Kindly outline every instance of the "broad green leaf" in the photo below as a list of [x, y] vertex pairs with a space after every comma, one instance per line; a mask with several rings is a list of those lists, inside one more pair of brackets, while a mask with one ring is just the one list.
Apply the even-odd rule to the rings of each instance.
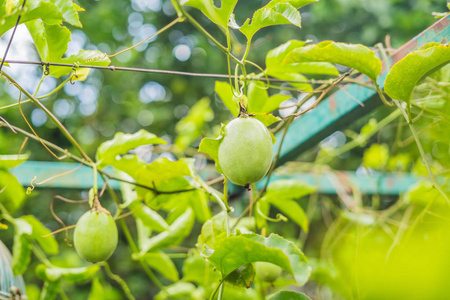
[[[76, 66], [81, 65], [104, 66], [108, 66], [111, 62], [108, 56], [104, 53], [98, 50], [81, 50], [76, 54], [72, 55], [68, 57], [65, 57], [60, 60], [61, 63], [71, 64]], [[54, 67], [50, 68], [50, 72], [54, 77], [58, 77], [72, 73], [71, 77], [72, 81], [84, 81], [87, 77], [90, 71], [90, 68], [76, 68], [74, 72], [71, 68], [64, 67]]]
[[215, 168], [218, 172], [222, 174], [223, 172], [220, 166], [218, 159], [218, 153], [220, 144], [224, 136], [223, 135], [223, 131], [224, 125], [222, 124], [221, 130], [219, 136], [215, 139], [210, 138], [206, 138], [206, 137], [201, 140], [198, 151], [209, 155], [211, 159], [213, 159], [215, 163]]
[[293, 221], [301, 227], [305, 232], [309, 232], [309, 222], [307, 217], [303, 209], [296, 201], [286, 198], [282, 198], [270, 196], [266, 196], [267, 201], [274, 206], [278, 208], [281, 212], [289, 217]]
[[141, 220], [143, 224], [150, 229], [159, 232], [161, 232], [169, 229], [169, 226], [164, 219], [164, 218], [147, 206], [138, 201], [133, 201], [130, 206], [130, 210], [133, 211], [133, 216], [137, 219]]
[[32, 246], [30, 236], [32, 233], [32, 228], [30, 224], [24, 220], [20, 219], [15, 219], [14, 226], [15, 230], [14, 234], [13, 253], [12, 269], [15, 276], [23, 274], [26, 270], [31, 260], [31, 250]]
[[291, 73], [314, 74], [335, 75], [339, 75], [339, 73], [334, 65], [330, 63], [326, 62], [312, 62], [294, 63], [281, 65], [286, 56], [293, 50], [302, 47], [308, 42], [304, 41], [295, 40], [291, 40], [286, 43], [281, 45], [274, 49], [270, 50], [266, 56], [266, 74], [273, 76], [278, 78], [277, 74]]
[[[186, 188], [191, 186], [186, 184], [186, 179], [182, 176], [190, 176], [191, 174], [189, 167], [184, 161], [171, 161], [166, 158], [159, 158], [151, 163], [143, 166], [136, 172], [136, 176], [135, 178], [138, 183], [151, 187], [156, 188], [160, 191], [164, 191], [169, 192]], [[138, 193], [145, 194], [149, 190], [142, 191], [142, 188], [138, 187], [136, 189]]]
[[229, 83], [220, 81], [216, 81], [215, 84], [215, 91], [218, 95], [224, 104], [230, 111], [234, 117], [237, 117], [239, 113], [240, 109], [239, 101], [233, 94], [232, 88]]
[[420, 49], [409, 54], [393, 66], [387, 75], [384, 87], [385, 91], [392, 99], [409, 102], [414, 88], [419, 80], [439, 68], [450, 62], [450, 45], [444, 45], [436, 43], [429, 43]]
[[205, 124], [210, 121], [214, 118], [214, 113], [210, 106], [210, 99], [206, 97], [198, 101], [190, 110], [187, 116], [183, 118], [176, 124], [175, 129], [176, 133], [178, 134], [175, 140], [175, 145], [179, 147], [180, 149], [184, 149], [191, 145], [195, 141], [202, 135], [202, 131]]
[[363, 166], [371, 168], [375, 170], [379, 170], [383, 169], [386, 165], [388, 161], [389, 157], [389, 148], [387, 144], [375, 144], [377, 143], [370, 145], [370, 148], [366, 149], [363, 156], [362, 162]]
[[196, 290], [196, 286], [191, 283], [183, 282], [184, 281], [179, 281], [169, 286], [166, 286], [164, 290], [159, 292], [155, 297], [155, 300], [184, 299], [193, 299], [193, 295]]
[[303, 182], [299, 180], [291, 179], [285, 180], [278, 180], [273, 182], [269, 184], [266, 195], [267, 198], [275, 198], [294, 199], [298, 199], [306, 195], [313, 193], [316, 189], [316, 187], [310, 185]]
[[230, 273], [225, 279], [226, 282], [232, 286], [237, 287], [239, 287], [250, 288], [250, 284], [254, 281], [255, 275], [255, 270], [252, 264], [250, 263], [249, 263], [239, 267]]
[[61, 289], [61, 282], [60, 280], [52, 282], [48, 281], [44, 282], [43, 288], [40, 295], [39, 300], [52, 300], [56, 299], [56, 298], [59, 293]]
[[[276, 25], [291, 24], [301, 28], [301, 18], [300, 13], [294, 5], [295, 5], [297, 1], [281, 0], [272, 0], [265, 6], [257, 10], [254, 14], [250, 22], [248, 18], [240, 28], [240, 30], [247, 38], [249, 42], [256, 32], [265, 27]], [[289, 3], [293, 1], [293, 4]]]
[[167, 254], [161, 251], [158, 252], [146, 253], [144, 257], [146, 262], [151, 268], [156, 270], [162, 275], [171, 281], [175, 282], [179, 281], [179, 275], [176, 266]]
[[113, 139], [105, 142], [100, 145], [97, 150], [96, 159], [99, 165], [103, 167], [115, 161], [117, 155], [125, 154], [129, 151], [143, 145], [156, 144], [164, 144], [167, 142], [160, 138], [155, 135], [145, 130], [142, 129], [137, 132], [133, 134], [127, 134], [120, 132], [116, 133]]
[[6, 171], [0, 170], [0, 203], [2, 203], [9, 212], [13, 212], [22, 206], [25, 200], [26, 195], [23, 187], [18, 181], [15, 176]]
[[0, 155], [0, 169], [4, 169], [5, 170], [16, 167], [25, 161], [29, 158], [29, 154], [28, 153], [26, 154]]
[[[44, 23], [42, 20], [35, 20], [25, 23], [32, 37], [42, 61], [49, 62], [59, 62], [67, 50], [70, 39], [71, 32], [67, 27], [59, 25], [52, 25]], [[51, 76], [53, 74], [53, 65], [49, 68]], [[65, 68], [68, 73], [72, 70], [69, 68]]]
[[266, 102], [261, 110], [261, 111], [265, 113], [269, 113], [273, 111], [278, 109], [281, 103], [291, 98], [291, 96], [289, 95], [276, 94], [271, 96], [270, 96], [268, 100]]
[[182, 5], [187, 5], [198, 9], [209, 19], [214, 23], [222, 27], [223, 29], [228, 30], [228, 22], [236, 4], [239, 0], [221, 0], [220, 7], [216, 7], [213, 0], [181, 0], [180, 3]]
[[298, 293], [293, 291], [281, 291], [269, 296], [268, 300], [310, 300], [312, 299], [302, 293]]
[[277, 117], [271, 114], [265, 113], [254, 113], [254, 118], [258, 120], [264, 124], [267, 127], [277, 122], [281, 121], [281, 117]]
[[161, 233], [149, 239], [143, 246], [141, 253], [142, 254], [169, 246], [175, 246], [181, 243], [191, 232], [195, 219], [194, 214], [191, 208], [188, 208], [184, 214], [182, 215], [171, 224], [168, 230]]
[[[63, 19], [63, 15], [58, 8], [54, 3], [48, 1], [34, 0], [28, 0], [25, 5], [24, 11], [21, 16], [20, 22], [19, 24], [25, 23], [32, 20], [40, 19], [49, 24], [60, 24]], [[15, 26], [23, 1], [15, 1], [14, 5], [8, 4], [4, 2], [0, 4], [0, 36]]]
[[216, 239], [223, 234], [226, 230], [225, 225], [226, 227], [225, 218], [225, 211], [215, 215], [202, 226], [201, 233], [198, 237], [198, 241], [196, 245], [202, 252], [206, 248], [212, 248], [214, 243]]
[[183, 281], [192, 282], [198, 285], [208, 286], [216, 283], [220, 280], [220, 276], [219, 272], [215, 271], [212, 265], [196, 251], [194, 254], [185, 259], [183, 265]]
[[98, 277], [94, 277], [94, 278], [92, 281], [91, 289], [90, 291], [88, 300], [103, 300], [104, 298], [104, 292], [103, 287]]
[[[172, 211], [176, 209], [184, 208], [188, 207], [191, 196], [194, 191], [188, 191], [190, 192], [185, 192], [163, 193], [156, 196], [152, 195], [152, 193], [148, 193], [145, 202], [149, 207], [155, 210], [159, 210], [162, 209], [166, 211]], [[177, 177], [166, 181], [166, 182], [158, 186], [158, 190], [161, 190], [170, 192], [171, 190], [176, 191], [180, 191], [185, 190], [192, 189], [192, 187], [187, 179], [183, 177]]]
[[203, 249], [203, 254], [222, 274], [225, 277], [237, 268], [245, 264], [258, 261], [263, 261], [272, 263], [279, 266], [288, 272], [293, 275], [298, 285], [303, 285], [309, 277], [311, 270], [302, 251], [293, 243], [277, 235], [273, 234], [266, 238], [256, 234], [238, 234], [227, 237], [223, 232], [222, 236], [214, 241], [212, 249]]
[[126, 154], [119, 157], [117, 155], [115, 160], [110, 162], [110, 165], [114, 167], [115, 170], [118, 170], [126, 173], [132, 177], [132, 178], [136, 178], [136, 174], [138, 170], [146, 165], [146, 163], [140, 158], [137, 155], [133, 154]]
[[279, 79], [285, 81], [302, 92], [309, 92], [313, 91], [313, 90], [312, 86], [308, 83], [307, 84], [308, 78], [303, 75], [299, 73], [290, 73], [278, 72], [274, 72], [269, 74], [269, 75]]
[[263, 112], [262, 109], [266, 103], [268, 101], [269, 97], [267, 90], [264, 83], [260, 81], [251, 81], [248, 86], [248, 94], [247, 92], [248, 100], [248, 108], [247, 108], [249, 113]]
[[62, 14], [65, 21], [76, 27], [82, 27], [82, 25], [79, 19], [78, 12], [80, 11], [84, 11], [84, 9], [77, 5], [77, 4], [70, 0], [54, 0], [55, 5], [56, 5]]
[[31, 238], [37, 241], [42, 248], [45, 252], [51, 255], [56, 255], [59, 251], [59, 247], [57, 241], [53, 235], [48, 235], [52, 232], [49, 229], [45, 228], [43, 224], [37, 219], [32, 215], [26, 215], [19, 218], [29, 223], [28, 224], [32, 227], [32, 231]]
[[53, 266], [54, 267], [46, 267], [43, 263], [37, 266], [35, 271], [38, 278], [45, 281], [57, 281], [61, 279], [61, 278], [69, 282], [74, 283], [87, 281], [92, 279], [100, 269], [100, 265], [92, 265], [87, 267], [71, 268], [61, 268]]
[[210, 208], [209, 206], [208, 195], [204, 192], [200, 190], [195, 190], [195, 191], [187, 193], [186, 193], [189, 198], [189, 203], [195, 214], [196, 219], [200, 222], [204, 223], [213, 216]]
[[357, 70], [366, 75], [375, 82], [381, 71], [381, 61], [372, 50], [367, 47], [360, 44], [351, 44], [339, 43], [331, 41], [323, 41], [317, 44], [305, 46], [294, 49], [284, 58], [282, 64], [288, 64], [310, 62], [328, 62], [343, 65]]

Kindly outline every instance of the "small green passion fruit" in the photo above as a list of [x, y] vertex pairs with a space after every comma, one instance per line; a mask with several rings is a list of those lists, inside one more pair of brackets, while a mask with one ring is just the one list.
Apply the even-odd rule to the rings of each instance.
[[221, 168], [227, 178], [235, 184], [245, 186], [257, 182], [263, 178], [269, 170], [273, 156], [273, 146], [271, 136], [266, 126], [258, 120], [252, 117], [240, 117], [233, 120], [226, 125], [224, 129], [224, 137], [219, 147], [218, 156], [218, 160]]
[[113, 253], [117, 247], [118, 239], [118, 234], [117, 227], [114, 220], [111, 215], [103, 211], [90, 210], [81, 216], [76, 225], [74, 233], [74, 245], [76, 250], [80, 257], [89, 262], [93, 263], [107, 260]]
[[282, 270], [280, 267], [274, 264], [267, 262], [255, 262], [255, 271], [258, 276], [264, 281], [268, 282], [272, 282], [279, 278], [281, 276]]

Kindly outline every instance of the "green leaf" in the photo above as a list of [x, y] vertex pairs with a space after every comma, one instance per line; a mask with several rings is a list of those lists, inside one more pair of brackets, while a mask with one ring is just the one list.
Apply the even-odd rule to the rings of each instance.
[[145, 261], [149, 266], [157, 271], [162, 275], [168, 279], [174, 282], [179, 281], [179, 275], [176, 266], [167, 254], [161, 251], [158, 252], [148, 253], [145, 254]]
[[16, 167], [17, 166], [21, 164], [29, 158], [29, 153], [25, 154], [21, 154], [5, 155], [0, 155], [0, 169], [4, 169], [5, 170]]
[[[63, 18], [62, 14], [54, 3], [48, 1], [34, 0], [28, 0], [25, 5], [19, 24], [25, 23], [32, 20], [40, 19], [49, 24], [59, 24]], [[14, 6], [10, 1], [9, 3], [3, 2], [0, 6], [0, 36], [15, 26], [18, 16], [21, 12], [22, 1], [14, 1]]]
[[26, 195], [23, 187], [13, 175], [8, 172], [0, 170], [0, 201], [10, 213], [12, 213], [22, 206], [25, 200]]
[[267, 198], [275, 198], [294, 199], [298, 199], [309, 194], [313, 193], [316, 189], [316, 187], [310, 185], [303, 182], [299, 180], [291, 179], [286, 180], [278, 180], [273, 182], [269, 184], [266, 195]]
[[62, 14], [65, 21], [76, 27], [82, 27], [82, 25], [79, 19], [78, 12], [80, 11], [84, 11], [84, 9], [79, 6], [75, 3], [70, 0], [54, 0], [54, 2]]
[[184, 299], [191, 299], [193, 298], [193, 294], [196, 290], [196, 286], [191, 283], [183, 282], [184, 281], [179, 281], [169, 286], [166, 286], [164, 290], [159, 292], [155, 297], [155, 300]]
[[163, 217], [162, 217], [156, 212], [144, 204], [138, 201], [133, 201], [130, 206], [130, 210], [133, 211], [133, 216], [137, 219], [141, 220], [143, 224], [150, 229], [158, 232], [162, 232], [168, 230], [170, 226], [166, 222]]
[[195, 219], [194, 214], [191, 208], [188, 208], [184, 214], [183, 214], [171, 224], [168, 230], [161, 233], [149, 239], [142, 248], [141, 254], [163, 248], [169, 246], [175, 246], [181, 243], [191, 232]]
[[230, 273], [225, 279], [226, 282], [232, 286], [237, 287], [241, 287], [250, 288], [250, 285], [254, 280], [256, 274], [253, 265], [250, 263], [244, 265], [239, 267]]
[[226, 232], [225, 225], [226, 227], [225, 218], [225, 211], [215, 215], [202, 226], [201, 233], [198, 237], [198, 241], [196, 245], [200, 250], [204, 249], [205, 247], [212, 248], [215, 240], [225, 232]]
[[274, 71], [274, 73], [270, 73], [269, 75], [279, 79], [285, 81], [302, 92], [309, 92], [313, 91], [313, 90], [312, 86], [308, 83], [307, 84], [308, 78], [301, 74], [297, 73], [287, 73], [279, 72], [275, 73]]
[[271, 300], [310, 300], [312, 299], [302, 293], [298, 293], [293, 291], [281, 291], [272, 295], [267, 299]]
[[195, 283], [198, 285], [209, 286], [209, 284], [216, 284], [220, 279], [220, 274], [214, 270], [212, 265], [195, 250], [194, 254], [185, 259], [183, 265], [183, 281], [186, 281]]
[[210, 138], [206, 138], [206, 137], [201, 140], [198, 151], [209, 155], [211, 159], [213, 159], [215, 163], [215, 167], [218, 173], [224, 174], [220, 166], [218, 159], [218, 152], [220, 144], [221, 143], [224, 136], [223, 135], [223, 131], [224, 125], [222, 124], [221, 130], [219, 136], [215, 139]]
[[263, 261], [272, 263], [279, 266], [288, 272], [293, 275], [298, 285], [303, 285], [309, 277], [311, 270], [301, 250], [293, 243], [277, 235], [273, 234], [266, 238], [256, 234], [237, 234], [226, 238], [226, 234], [222, 234], [221, 238], [218, 238], [214, 241], [212, 249], [201, 249], [203, 254], [225, 277], [237, 268], [245, 264], [258, 261]]
[[263, 112], [262, 109], [265, 104], [268, 100], [269, 98], [267, 90], [264, 83], [259, 81], [251, 81], [248, 86], [248, 94], [247, 92], [248, 100], [248, 108], [247, 108], [249, 113], [262, 112]]
[[[49, 62], [47, 61], [55, 62], [59, 62], [66, 51], [67, 51], [71, 33], [69, 29], [64, 26], [58, 25], [52, 25], [45, 23], [41, 20], [34, 20], [26, 23], [27, 28], [31, 35], [42, 61]], [[53, 74], [53, 65], [50, 69], [50, 74]], [[69, 68], [65, 68], [69, 72], [72, 70]]]
[[365, 46], [360, 44], [351, 44], [339, 43], [331, 41], [324, 41], [314, 45], [310, 45], [297, 48], [292, 50], [283, 60], [282, 64], [288, 64], [310, 62], [328, 62], [343, 65], [357, 70], [366, 75], [375, 82], [381, 71], [381, 61], [372, 50]]
[[96, 275], [100, 268], [100, 265], [92, 265], [87, 267], [73, 268], [61, 268], [53, 266], [54, 267], [47, 267], [43, 264], [39, 264], [35, 270], [37, 277], [44, 281], [51, 282], [57, 281], [61, 279], [61, 278], [69, 282], [74, 283], [87, 281], [92, 279]]
[[230, 111], [234, 117], [237, 117], [240, 111], [239, 100], [234, 96], [232, 88], [229, 83], [220, 81], [216, 81], [215, 84], [215, 91], [218, 95], [224, 104]]
[[[76, 66], [81, 65], [104, 66], [108, 66], [111, 62], [108, 56], [104, 53], [98, 50], [81, 50], [76, 54], [60, 59], [61, 63], [71, 64]], [[50, 69], [50, 74], [56, 77], [67, 75], [72, 71], [71, 80], [83, 81], [86, 79], [90, 71], [90, 68], [80, 68], [76, 67], [74, 72], [70, 68], [64, 67], [54, 67]]]
[[40, 295], [39, 300], [52, 300], [56, 299], [57, 296], [61, 289], [61, 284], [60, 280], [52, 282], [48, 281], [45, 281], [43, 288]]
[[182, 5], [187, 5], [198, 9], [209, 19], [214, 23], [222, 27], [223, 29], [228, 30], [228, 22], [236, 4], [239, 0], [221, 0], [220, 8], [216, 7], [213, 0], [181, 0], [180, 3]]
[[277, 122], [281, 121], [281, 117], [277, 117], [271, 114], [265, 113], [254, 113], [254, 118], [258, 120], [264, 124], [267, 127]]
[[188, 193], [186, 193], [189, 198], [189, 203], [195, 214], [196, 219], [200, 222], [204, 223], [209, 219], [211, 218], [212, 214], [211, 210], [209, 206], [208, 195], [204, 192], [200, 190], [196, 190]]
[[145, 130], [142, 129], [137, 132], [133, 134], [127, 134], [120, 132], [116, 133], [113, 139], [105, 142], [100, 145], [97, 150], [96, 159], [98, 161], [99, 165], [103, 167], [109, 164], [113, 164], [116, 159], [116, 156], [127, 153], [128, 151], [136, 148], [143, 145], [156, 144], [164, 144], [167, 142], [160, 138], [155, 135]]
[[429, 43], [422, 47], [422, 48], [407, 55], [393, 66], [387, 75], [384, 87], [386, 93], [393, 99], [407, 102], [409, 103], [413, 90], [419, 80], [439, 68], [450, 62], [450, 45], [444, 45], [436, 43]]
[[[184, 161], [171, 161], [166, 158], [159, 158], [154, 161], [141, 167], [136, 173], [135, 178], [138, 183], [151, 187], [156, 188], [160, 191], [170, 192], [182, 189], [189, 188], [190, 186], [187, 181], [183, 176], [190, 176], [191, 174], [189, 167]], [[136, 190], [140, 196], [144, 197], [149, 191], [137, 186]]]
[[309, 222], [307, 217], [302, 207], [295, 201], [284, 198], [272, 197], [269, 196], [265, 199], [271, 204], [276, 207], [293, 221], [301, 227], [305, 232], [309, 232]]
[[[42, 248], [45, 252], [51, 255], [56, 255], [59, 251], [59, 247], [57, 242], [54, 236], [48, 234], [52, 234], [50, 230], [44, 227], [42, 223], [32, 215], [26, 215], [19, 218], [29, 223], [28, 224], [32, 227], [32, 231], [31, 238], [37, 241]], [[42, 237], [48, 235], [48, 237]]]
[[265, 113], [269, 113], [273, 111], [278, 109], [281, 103], [291, 98], [291, 96], [290, 95], [276, 94], [271, 96], [270, 96], [267, 102], [266, 102], [261, 110], [261, 112]]
[[239, 30], [247, 37], [248, 41], [250, 41], [256, 32], [265, 27], [276, 25], [291, 24], [301, 28], [301, 18], [300, 13], [295, 6], [290, 3], [296, 4], [297, 1], [281, 0], [272, 0], [265, 6], [257, 10], [254, 14], [252, 18], [250, 24], [250, 19], [246, 20]]
[[33, 230], [30, 224], [24, 220], [20, 219], [15, 219], [14, 226], [15, 230], [14, 237], [13, 250], [13, 254], [12, 269], [15, 276], [23, 274], [26, 270], [31, 260], [31, 250], [32, 246], [30, 238]]
[[176, 124], [175, 129], [176, 133], [178, 134], [175, 140], [175, 145], [179, 147], [180, 149], [184, 149], [191, 145], [195, 141], [202, 135], [202, 131], [205, 124], [210, 121], [214, 118], [214, 113], [210, 106], [210, 99], [206, 97], [198, 101], [190, 110], [187, 116], [183, 118]]
[[443, 196], [439, 192], [430, 182], [424, 181], [419, 181], [407, 191], [404, 198], [406, 203], [410, 204], [414, 204], [418, 205], [425, 206], [431, 202], [438, 205], [446, 205], [447, 203]]
[[363, 156], [362, 162], [363, 166], [371, 168], [375, 170], [379, 170], [383, 169], [386, 165], [388, 161], [389, 157], [389, 148], [387, 144], [376, 144], [376, 143], [372, 145], [371, 144], [370, 148], [366, 149]]
[[120, 156], [116, 156], [115, 160], [109, 163], [117, 170], [119, 170], [126, 173], [131, 176], [131, 177], [136, 178], [136, 174], [138, 170], [146, 165], [146, 163], [140, 158], [137, 155], [133, 154], [127, 154]]
[[103, 287], [98, 277], [94, 277], [94, 278], [92, 281], [91, 289], [90, 291], [88, 300], [103, 300], [104, 298], [104, 292]]
[[298, 63], [282, 64], [283, 61], [288, 54], [293, 50], [302, 47], [308, 42], [304, 41], [295, 40], [291, 40], [271, 50], [270, 50], [266, 56], [266, 74], [273, 76], [278, 78], [279, 74], [294, 73], [310, 74], [339, 75], [339, 73], [334, 65], [330, 63], [326, 62], [308, 62]]

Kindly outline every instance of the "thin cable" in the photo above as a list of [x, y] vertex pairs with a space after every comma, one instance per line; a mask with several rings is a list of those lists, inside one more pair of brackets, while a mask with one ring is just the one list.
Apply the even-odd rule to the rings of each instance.
[[10, 38], [2, 60], [1, 59], [0, 70], [1, 71], [5, 61], [7, 55], [10, 47], [18, 25], [20, 21], [21, 16], [26, 2], [26, 0], [24, 0], [22, 5], [20, 9], [20, 12], [13, 30], [12, 34]]
[[[178, 71], [170, 70], [152, 69], [140, 68], [124, 67], [112, 66], [114, 65], [106, 66], [82, 65], [76, 65], [80, 68], [85, 68], [105, 70], [116, 71], [128, 71], [135, 72], [152, 73], [163, 74], [178, 75], [195, 77], [218, 78], [228, 79], [230, 75], [226, 74], [200, 73]], [[68, 67], [73, 68], [73, 64], [33, 61], [13, 60], [9, 60], [5, 63], [14, 64], [28, 64], [46, 66], [51, 66]], [[275, 78], [269, 78], [270, 81], [277, 82], [307, 83], [314, 84], [322, 84], [322, 82], [313, 80], [305, 81], [288, 81]], [[267, 78], [255, 78], [249, 77], [248, 80], [267, 81]], [[230, 78], [236, 78], [233, 74]]]

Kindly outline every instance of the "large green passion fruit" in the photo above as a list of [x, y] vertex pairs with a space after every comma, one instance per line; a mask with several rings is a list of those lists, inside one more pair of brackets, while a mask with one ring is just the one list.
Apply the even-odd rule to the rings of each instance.
[[219, 147], [218, 156], [218, 160], [221, 168], [227, 178], [237, 185], [245, 186], [257, 182], [263, 178], [269, 170], [273, 156], [273, 147], [271, 135], [265, 125], [253, 117], [240, 117], [233, 120], [224, 127], [224, 137]]
[[77, 252], [84, 260], [94, 263], [106, 260], [111, 256], [117, 247], [118, 239], [118, 234], [117, 227], [113, 218], [107, 213], [103, 211], [98, 212], [95, 210], [90, 210], [81, 216], [76, 225], [74, 233], [74, 245]]

